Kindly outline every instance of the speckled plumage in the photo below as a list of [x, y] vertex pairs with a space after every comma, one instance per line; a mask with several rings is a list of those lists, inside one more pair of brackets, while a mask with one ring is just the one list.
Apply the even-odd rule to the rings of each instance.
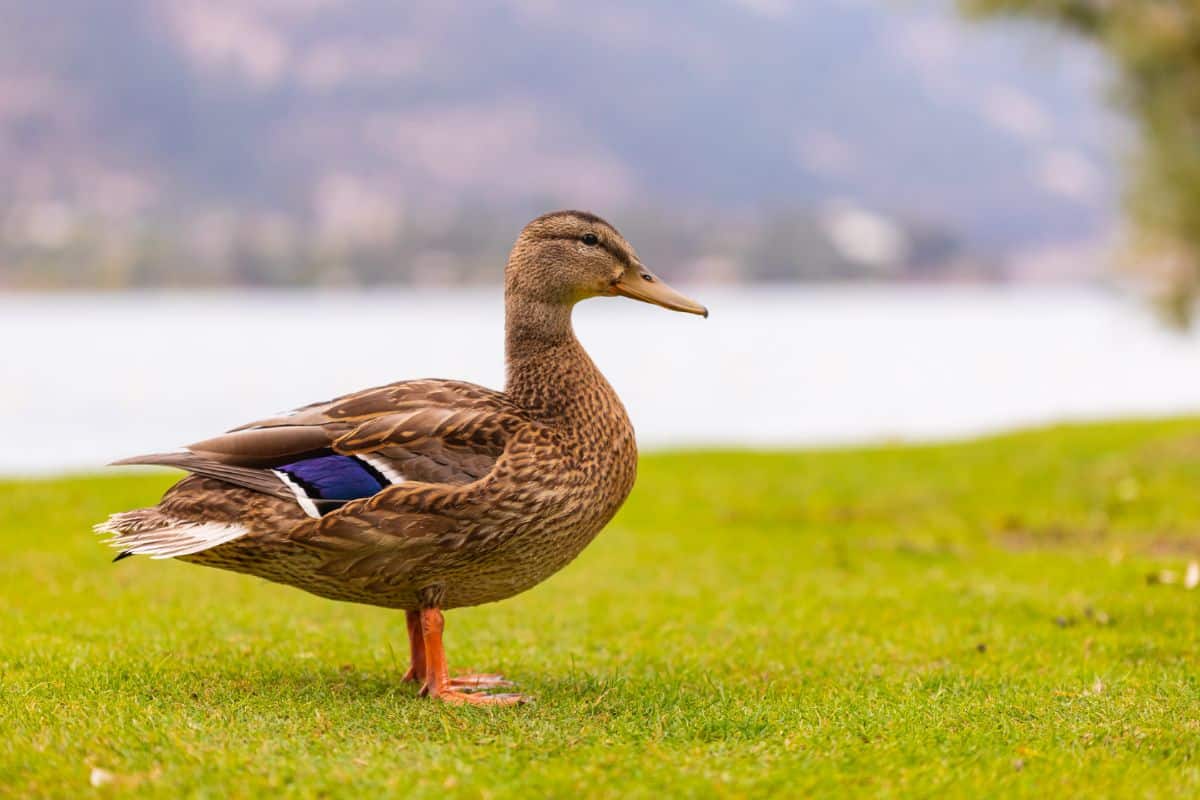
[[[101, 527], [124, 552], [177, 556], [185, 561], [254, 575], [334, 599], [408, 610], [453, 608], [502, 600], [536, 585], [573, 560], [615, 514], [634, 485], [637, 457], [633, 429], [618, 397], [577, 341], [569, 320], [574, 303], [591, 296], [621, 294], [697, 314], [704, 310], [656, 281], [617, 231], [599, 218], [577, 212], [557, 212], [532, 221], [517, 240], [505, 273], [507, 387], [503, 393], [453, 380], [416, 380], [370, 389], [247, 425], [176, 453], [130, 459], [122, 463], [166, 464], [193, 472], [169, 490], [156, 507], [117, 514]], [[324, 453], [362, 458], [363, 468], [397, 480], [371, 496], [305, 509], [276, 467]], [[222, 531], [245, 532], [206, 549], [202, 542], [179, 545], [181, 530], [196, 537]]]

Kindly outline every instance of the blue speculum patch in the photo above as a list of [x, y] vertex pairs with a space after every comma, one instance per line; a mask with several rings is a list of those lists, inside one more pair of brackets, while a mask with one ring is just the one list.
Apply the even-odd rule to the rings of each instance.
[[375, 470], [363, 462], [351, 456], [332, 454], [290, 463], [276, 468], [291, 477], [295, 483], [301, 487], [311, 499], [350, 500], [372, 496], [388, 485]]

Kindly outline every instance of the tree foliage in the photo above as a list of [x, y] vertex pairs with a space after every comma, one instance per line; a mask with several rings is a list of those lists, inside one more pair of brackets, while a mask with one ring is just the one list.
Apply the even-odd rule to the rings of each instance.
[[1110, 55], [1117, 68], [1117, 98], [1138, 126], [1139, 144], [1131, 168], [1126, 199], [1135, 232], [1134, 267], [1160, 288], [1166, 308], [1176, 322], [1188, 322], [1200, 287], [1200, 4], [1194, 0], [959, 0], [969, 12], [984, 16], [1025, 16], [1048, 21], [1096, 42]]

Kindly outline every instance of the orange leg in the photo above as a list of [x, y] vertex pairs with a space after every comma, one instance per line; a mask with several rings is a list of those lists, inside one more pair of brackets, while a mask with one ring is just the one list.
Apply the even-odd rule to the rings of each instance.
[[527, 702], [527, 698], [518, 694], [486, 694], [481, 691], [493, 688], [513, 686], [499, 675], [473, 675], [450, 678], [442, 640], [445, 620], [439, 608], [429, 608], [418, 612], [426, 660], [425, 683], [420, 693], [447, 703], [489, 705], [514, 705]]
[[421, 624], [420, 611], [406, 611], [406, 618], [407, 628], [410, 647], [410, 668], [403, 677], [403, 681], [419, 682], [424, 683], [426, 672], [426, 659]]

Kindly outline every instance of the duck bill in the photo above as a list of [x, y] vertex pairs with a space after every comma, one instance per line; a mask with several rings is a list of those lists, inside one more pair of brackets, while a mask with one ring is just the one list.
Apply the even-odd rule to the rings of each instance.
[[613, 286], [613, 293], [636, 300], [660, 306], [671, 310], [700, 315], [707, 318], [708, 314], [707, 308], [675, 290], [642, 266], [635, 262]]

